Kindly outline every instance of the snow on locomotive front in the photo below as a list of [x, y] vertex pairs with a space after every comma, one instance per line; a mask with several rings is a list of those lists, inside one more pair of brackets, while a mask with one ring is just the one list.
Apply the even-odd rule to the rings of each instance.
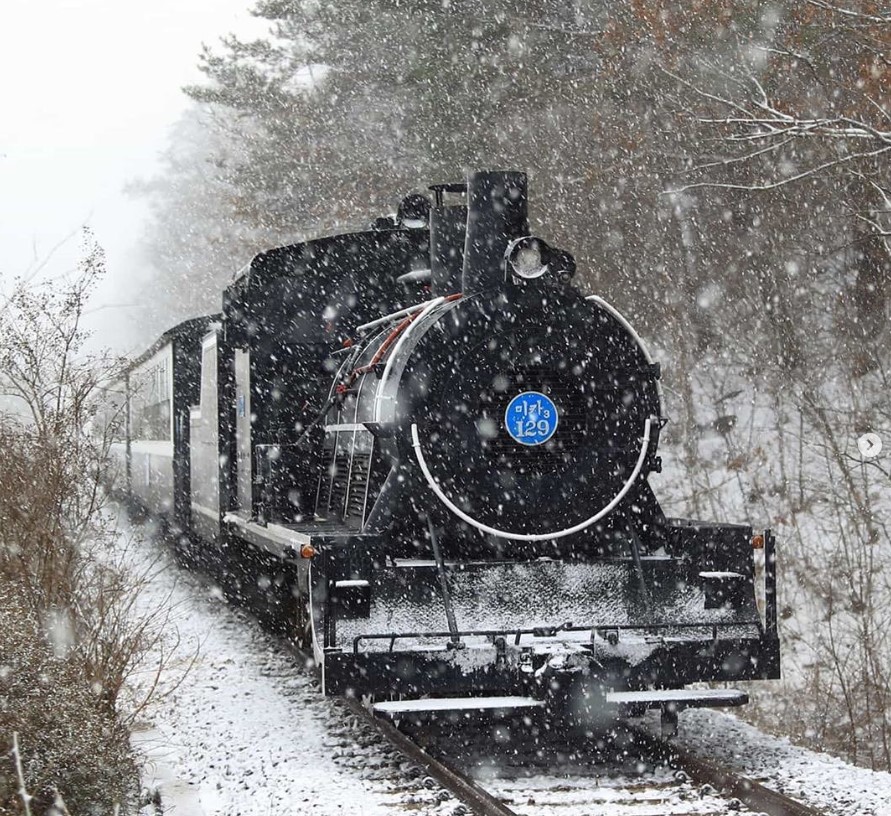
[[[682, 691], [693, 682], [777, 677], [780, 672], [773, 581], [773, 537], [744, 526], [666, 519], [647, 480], [661, 468], [656, 446], [664, 421], [658, 367], [627, 320], [600, 298], [584, 298], [572, 284], [573, 258], [528, 234], [526, 177], [513, 171], [472, 174], [466, 184], [439, 185], [430, 218], [432, 301], [364, 325], [333, 383], [325, 429], [326, 459], [334, 464], [321, 480], [316, 516], [325, 516], [332, 495], [351, 494], [346, 479], [359, 479], [362, 526], [355, 536], [314, 553], [312, 572], [313, 631], [327, 691], [419, 698], [435, 694], [472, 697], [471, 707], [508, 704], [504, 700], [594, 716], [617, 706], [634, 711], [660, 706], [669, 725], [685, 705], [736, 705], [748, 699], [741, 691]], [[758, 611], [752, 541], [766, 544], [766, 615]], [[408, 704], [405, 700], [378, 704], [385, 713], [448, 705], [440, 701]]]

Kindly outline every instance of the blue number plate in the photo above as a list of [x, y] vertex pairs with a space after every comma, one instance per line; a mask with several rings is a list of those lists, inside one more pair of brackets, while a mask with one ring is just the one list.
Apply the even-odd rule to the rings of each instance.
[[554, 434], [557, 428], [559, 418], [556, 406], [550, 398], [540, 392], [530, 391], [519, 394], [513, 398], [506, 409], [504, 419], [505, 427], [512, 438], [521, 444], [529, 446], [539, 445], [548, 441]]

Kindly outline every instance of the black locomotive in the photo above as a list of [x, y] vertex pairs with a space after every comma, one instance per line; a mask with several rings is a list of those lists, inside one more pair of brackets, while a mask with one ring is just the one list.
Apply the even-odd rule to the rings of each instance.
[[[746, 694], [728, 689], [684, 690], [689, 683], [779, 677], [773, 538], [768, 530], [665, 518], [647, 480], [661, 466], [656, 447], [664, 421], [659, 369], [626, 319], [599, 297], [584, 298], [572, 284], [573, 257], [528, 234], [526, 176], [517, 172], [478, 172], [465, 182], [430, 187], [434, 197], [408, 196], [396, 216], [378, 219], [369, 231], [323, 238], [259, 254], [224, 293], [222, 314], [189, 321], [165, 334], [126, 374], [129, 436], [118, 447], [127, 495], [165, 520], [204, 561], [214, 561], [316, 658], [325, 693], [367, 695], [389, 714], [425, 707], [545, 706], [556, 712], [661, 709], [669, 731], [683, 706], [744, 704]], [[763, 548], [763, 573], [756, 575], [753, 545]], [[763, 593], [763, 617], [755, 597]]]

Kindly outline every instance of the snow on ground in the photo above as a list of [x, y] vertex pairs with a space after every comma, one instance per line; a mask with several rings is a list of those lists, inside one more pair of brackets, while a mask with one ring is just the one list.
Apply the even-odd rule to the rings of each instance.
[[[144, 715], [150, 726], [136, 741], [157, 765], [155, 777], [162, 793], [162, 811], [175, 816], [260, 816], [267, 814], [390, 814], [404, 812], [442, 816], [454, 812], [458, 804], [430, 780], [422, 780], [415, 769], [364, 725], [350, 720], [336, 701], [322, 698], [312, 677], [277, 640], [265, 634], [251, 618], [226, 603], [219, 590], [195, 575], [181, 570], [162, 546], [146, 540], [136, 549], [145, 564], [152, 563], [152, 576], [139, 604], [145, 612], [170, 604], [167, 642], [178, 645], [161, 678], [161, 694]], [[705, 759], [711, 759], [836, 816], [891, 816], [891, 775], [854, 767], [839, 759], [793, 746], [788, 740], [767, 736], [732, 715], [706, 709], [683, 712], [678, 744]]]
[[[145, 784], [160, 786], [161, 812], [175, 816], [259, 816], [286, 814], [390, 814], [408, 811], [414, 814], [451, 814], [457, 802], [409, 765], [365, 725], [348, 719], [337, 702], [322, 698], [310, 674], [295, 663], [295, 658], [245, 614], [228, 606], [216, 589], [177, 567], [168, 553], [160, 552], [152, 569], [152, 578], [139, 605], [146, 611], [171, 603], [168, 643], [179, 642], [175, 657], [163, 674], [160, 695], [143, 716], [149, 726], [133, 740], [149, 758]], [[142, 555], [159, 544], [142, 543]]]
[[891, 775], [853, 766], [835, 757], [810, 751], [791, 744], [787, 739], [768, 736], [733, 715], [713, 710], [687, 710], [680, 715], [680, 731], [676, 743], [704, 760], [711, 760], [762, 783], [771, 788], [834, 816], [891, 816]]

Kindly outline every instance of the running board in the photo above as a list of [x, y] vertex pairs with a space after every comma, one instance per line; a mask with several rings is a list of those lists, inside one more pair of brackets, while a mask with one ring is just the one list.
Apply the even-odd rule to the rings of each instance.
[[629, 709], [636, 710], [659, 708], [666, 708], [675, 711], [680, 711], [686, 708], [703, 707], [729, 707], [745, 705], [749, 702], [749, 695], [745, 692], [733, 689], [658, 689], [654, 690], [617, 692], [607, 692], [606, 697], [607, 703], [614, 704]]
[[440, 715], [462, 715], [467, 716], [478, 713], [496, 714], [500, 713], [509, 714], [517, 709], [528, 708], [544, 708], [544, 702], [530, 697], [514, 696], [504, 696], [500, 697], [431, 698], [374, 703], [372, 707], [374, 713], [387, 719], [418, 718]]

